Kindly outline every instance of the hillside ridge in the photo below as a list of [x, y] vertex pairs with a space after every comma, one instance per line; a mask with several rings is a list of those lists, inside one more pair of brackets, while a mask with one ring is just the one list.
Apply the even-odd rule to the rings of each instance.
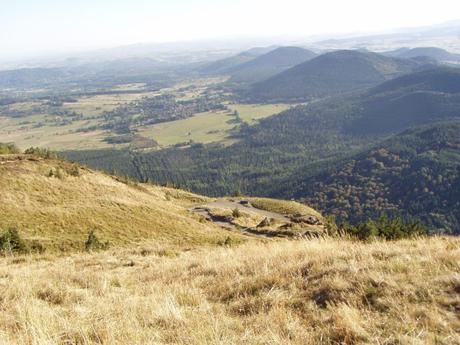
[[308, 100], [335, 95], [374, 86], [389, 79], [411, 72], [421, 67], [420, 63], [414, 60], [394, 58], [375, 53], [352, 50], [340, 50], [321, 55], [278, 74], [262, 82], [255, 84], [249, 92], [249, 97], [271, 101], [282, 100]]
[[299, 64], [312, 59], [317, 55], [311, 51], [297, 47], [288, 47], [279, 47], [265, 54], [259, 56], [247, 62], [238, 65], [228, 70], [228, 73], [231, 75], [230, 82], [237, 83], [245, 83], [250, 84], [259, 82]]

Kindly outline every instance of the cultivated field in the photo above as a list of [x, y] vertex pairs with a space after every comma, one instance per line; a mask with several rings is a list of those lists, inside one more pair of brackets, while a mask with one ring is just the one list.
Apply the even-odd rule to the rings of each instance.
[[[43, 106], [44, 102], [40, 101], [19, 103], [3, 108], [0, 114], [0, 142], [12, 142], [23, 149], [35, 146], [61, 150], [109, 148], [114, 146], [104, 142], [104, 138], [108, 136], [108, 132], [100, 129], [83, 132], [77, 132], [79, 130], [99, 125], [105, 121], [100, 117], [104, 111], [110, 111], [121, 105], [149, 96], [157, 95], [157, 93], [147, 93], [141, 92], [133, 94], [101, 95], [79, 97], [76, 103], [64, 103], [58, 110], [75, 112], [83, 115], [83, 119], [74, 121], [69, 124], [61, 123], [62, 117], [41, 112], [40, 106]], [[27, 112], [20, 117], [7, 117], [13, 111]]]
[[9, 142], [16, 143], [22, 150], [31, 147], [44, 147], [57, 150], [76, 149], [106, 148], [113, 147], [103, 141], [107, 134], [105, 130], [95, 130], [84, 133], [76, 131], [79, 129], [93, 126], [101, 123], [100, 119], [90, 118], [74, 122], [64, 125], [56, 125], [54, 121], [46, 121], [51, 117], [44, 115], [34, 115], [18, 118], [0, 117], [0, 142]]
[[[167, 146], [190, 141], [201, 143], [207, 143], [223, 141], [227, 141], [235, 124], [231, 121], [235, 119], [232, 113], [224, 111], [200, 113], [189, 118], [170, 122], [161, 123], [140, 128], [140, 135], [153, 139], [163, 146]], [[251, 104], [229, 104], [228, 107], [232, 112], [236, 110], [239, 114], [241, 119], [248, 124], [254, 124], [257, 120], [274, 115], [287, 109], [290, 106], [282, 104], [267, 105]]]
[[117, 106], [129, 103], [140, 99], [144, 97], [152, 97], [160, 94], [160, 92], [143, 92], [142, 90], [138, 93], [132, 93], [109, 95], [104, 95], [86, 96], [78, 98], [78, 102], [74, 103], [65, 103], [63, 108], [68, 110], [75, 111], [89, 117], [100, 115], [105, 111], [110, 111], [114, 110]]
[[228, 136], [229, 132], [235, 125], [228, 122], [234, 118], [226, 112], [207, 112], [197, 114], [190, 118], [174, 121], [161, 123], [141, 128], [139, 133], [143, 136], [153, 139], [163, 146], [168, 146], [192, 140], [199, 143], [209, 143], [223, 140]]
[[269, 104], [265, 105], [261, 104], [231, 104], [227, 106], [233, 111], [238, 111], [239, 114], [243, 121], [249, 124], [254, 124], [257, 120], [277, 114], [283, 111], [288, 109], [291, 105], [283, 104]]

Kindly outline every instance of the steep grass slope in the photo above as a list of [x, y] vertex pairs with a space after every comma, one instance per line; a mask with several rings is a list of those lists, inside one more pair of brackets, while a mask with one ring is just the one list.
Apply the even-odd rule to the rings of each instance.
[[446, 345], [459, 344], [460, 240], [456, 238], [437, 237], [393, 242], [358, 243], [342, 239], [273, 242], [266, 244], [252, 242], [239, 247], [181, 252], [176, 257], [166, 256], [157, 247], [89, 254], [80, 254], [65, 258], [33, 257], [0, 259], [0, 344], [112, 344], [210, 344], [214, 345], [247, 344], [251, 345], [282, 344], [290, 345], [329, 344], [431, 344]]
[[148, 240], [157, 240], [179, 245], [191, 245], [207, 243], [214, 244], [225, 239], [229, 234], [210, 223], [200, 223], [199, 217], [193, 216], [187, 209], [193, 205], [205, 202], [207, 198], [182, 191], [145, 184], [137, 184], [125, 181], [63, 161], [47, 160], [29, 155], [2, 155], [0, 159], [0, 229], [15, 226], [26, 239], [38, 241], [47, 248], [81, 249], [90, 229], [94, 230], [100, 239], [115, 244], [130, 244]]

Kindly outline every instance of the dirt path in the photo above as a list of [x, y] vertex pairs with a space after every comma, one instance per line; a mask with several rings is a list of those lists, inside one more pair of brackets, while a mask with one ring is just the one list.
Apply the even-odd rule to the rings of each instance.
[[245, 212], [252, 213], [265, 217], [287, 222], [291, 220], [282, 214], [259, 209], [254, 207], [250, 204], [246, 205], [243, 205], [236, 201], [231, 201], [223, 199], [220, 199], [213, 202], [201, 206], [207, 208], [219, 208], [232, 210], [236, 208], [240, 209]]
[[215, 208], [233, 210], [237, 208], [245, 212], [256, 214], [263, 217], [270, 218], [285, 222], [290, 222], [289, 218], [279, 213], [262, 210], [254, 207], [250, 204], [241, 204], [240, 202], [220, 199], [215, 201], [192, 208], [190, 211], [199, 214], [212, 221], [217, 225], [218, 225], [225, 229], [239, 231], [244, 234], [249, 235], [263, 237], [273, 237], [273, 234], [252, 232], [250, 228], [242, 228], [235, 225], [231, 220], [224, 216], [219, 216], [213, 215], [210, 211], [210, 209]]
[[194, 207], [188, 211], [198, 214], [212, 221], [217, 225], [227, 229], [236, 230], [237, 228], [235, 225], [221, 217], [214, 216], [210, 211], [208, 207], [210, 207], [209, 204], [204, 204], [206, 205]]

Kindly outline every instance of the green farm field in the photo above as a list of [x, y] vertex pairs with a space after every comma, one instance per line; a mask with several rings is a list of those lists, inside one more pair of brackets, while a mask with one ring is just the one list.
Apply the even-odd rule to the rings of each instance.
[[63, 108], [68, 110], [77, 112], [89, 117], [101, 115], [105, 111], [112, 111], [118, 106], [139, 100], [144, 97], [151, 97], [159, 95], [161, 92], [144, 92], [140, 91], [139, 93], [133, 93], [109, 95], [105, 95], [87, 96], [79, 98], [77, 103], [64, 103]]
[[[65, 103], [60, 107], [56, 107], [57, 110], [76, 112], [83, 115], [83, 119], [67, 124], [58, 124], [59, 116], [44, 113], [40, 108], [44, 106], [44, 101], [31, 101], [13, 104], [0, 110], [0, 142], [12, 142], [22, 149], [33, 146], [44, 147], [56, 150], [78, 150], [96, 148], [110, 148], [115, 146], [102, 141], [110, 132], [102, 130], [94, 130], [79, 132], [79, 130], [102, 124], [104, 120], [101, 116], [104, 112], [113, 110], [117, 107], [143, 98], [159, 95], [159, 92], [141, 92], [137, 93], [87, 96], [79, 97], [75, 103]], [[26, 113], [20, 117], [8, 117], [10, 112], [21, 112]]]
[[[100, 148], [113, 147], [104, 142], [105, 131], [100, 130], [96, 130], [84, 133], [82, 132], [77, 132], [78, 129], [92, 126], [99, 123], [99, 119], [85, 119], [81, 121], [76, 121], [70, 124], [57, 126], [46, 122], [46, 115], [34, 115], [19, 119], [15, 118], [0, 117], [0, 141], [16, 143], [19, 148], [24, 149], [31, 147], [43, 147], [57, 150], [72, 149], [88, 149], [93, 147]], [[38, 126], [39, 122], [43, 124]]]
[[235, 125], [228, 122], [234, 118], [231, 114], [224, 112], [206, 112], [197, 114], [192, 117], [185, 119], [157, 124], [140, 129], [139, 134], [145, 137], [151, 138], [158, 142], [161, 146], [168, 146], [184, 142], [192, 141], [200, 143], [209, 143], [223, 140], [228, 136], [229, 132]]
[[291, 106], [287, 104], [231, 104], [227, 107], [233, 111], [238, 111], [240, 116], [243, 121], [249, 124], [254, 124], [258, 120], [277, 114], [288, 109]]
[[248, 124], [253, 124], [260, 119], [274, 115], [288, 109], [290, 105], [280, 104], [269, 105], [245, 104], [230, 104], [226, 106], [232, 111], [229, 113], [224, 111], [199, 113], [192, 117], [181, 120], [157, 124], [140, 129], [140, 135], [153, 139], [163, 146], [168, 146], [191, 141], [198, 143], [208, 143], [221, 141], [228, 142], [232, 142], [229, 138], [231, 131], [236, 125], [231, 121], [235, 119], [232, 112], [237, 110], [241, 119]]

